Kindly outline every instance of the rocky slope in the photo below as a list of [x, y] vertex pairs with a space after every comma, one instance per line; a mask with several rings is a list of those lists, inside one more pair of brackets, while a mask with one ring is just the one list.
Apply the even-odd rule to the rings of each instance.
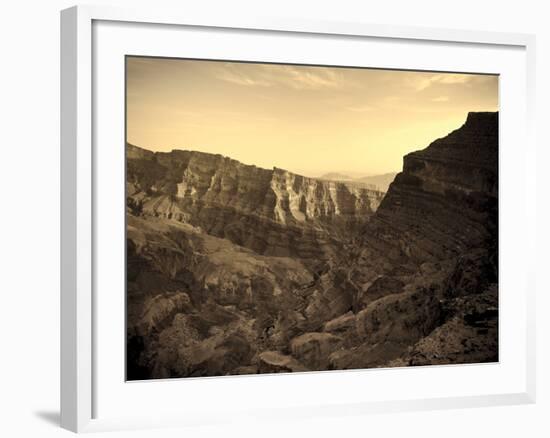
[[[380, 207], [364, 229], [352, 257], [350, 276], [360, 291], [356, 299], [356, 331], [366, 339], [363, 344], [339, 353], [339, 367], [377, 366], [484, 361], [498, 360], [498, 291], [497, 287], [498, 269], [498, 113], [469, 113], [465, 125], [443, 138], [435, 141], [425, 149], [404, 156], [403, 171], [397, 175]], [[380, 346], [382, 355], [379, 360], [372, 344]], [[418, 360], [419, 354], [430, 359]]]
[[497, 213], [498, 199], [498, 113], [470, 113], [463, 127], [404, 158], [403, 171], [396, 176], [381, 204], [381, 193], [302, 177], [279, 169], [267, 170], [245, 165], [224, 157], [181, 150], [159, 155], [128, 145], [127, 237], [128, 271], [128, 379], [196, 376], [498, 361]]

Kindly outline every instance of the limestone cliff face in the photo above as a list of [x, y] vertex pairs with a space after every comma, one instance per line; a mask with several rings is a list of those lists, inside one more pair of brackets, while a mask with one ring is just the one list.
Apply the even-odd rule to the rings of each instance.
[[464, 125], [447, 136], [433, 142], [426, 149], [408, 154], [404, 158], [403, 171], [397, 175], [380, 207], [366, 229], [365, 237], [368, 244], [395, 258], [407, 258], [419, 261], [437, 260], [460, 254], [469, 249], [484, 246], [490, 241], [496, 241], [497, 223], [498, 168], [498, 113], [470, 113]]
[[329, 246], [334, 237], [349, 234], [350, 229], [365, 223], [374, 212], [383, 198], [384, 193], [363, 187], [359, 184], [325, 181], [305, 177], [277, 168], [270, 170], [244, 164], [224, 156], [191, 151], [175, 150], [169, 153], [153, 153], [128, 144], [127, 149], [127, 194], [129, 207], [140, 214], [173, 219], [200, 227], [212, 235], [227, 238], [238, 244], [269, 255], [285, 255], [316, 256], [322, 248]]

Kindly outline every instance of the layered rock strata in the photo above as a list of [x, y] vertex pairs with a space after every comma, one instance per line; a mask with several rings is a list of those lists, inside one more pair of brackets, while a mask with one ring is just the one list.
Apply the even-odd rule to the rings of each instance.
[[263, 373], [498, 361], [498, 113], [470, 113], [464, 125], [426, 148], [405, 156], [403, 171], [397, 175], [383, 200], [381, 193], [339, 183], [309, 179], [279, 169], [267, 170], [245, 165], [224, 157], [185, 151], [154, 153], [128, 145], [127, 215], [128, 377], [132, 379]]
[[191, 151], [175, 150], [169, 153], [153, 153], [127, 144], [127, 200], [131, 213], [172, 219], [199, 227], [209, 234], [228, 239], [235, 243], [263, 254], [281, 256], [318, 257], [330, 252], [350, 235], [350, 231], [364, 224], [380, 204], [384, 194], [355, 184], [320, 180], [305, 177], [277, 168], [270, 170], [244, 164], [223, 156]]
[[470, 113], [464, 125], [447, 136], [433, 142], [426, 149], [408, 154], [404, 158], [403, 171], [396, 176], [378, 211], [365, 232], [365, 244], [389, 255], [396, 260], [409, 259], [415, 261], [438, 260], [458, 255], [472, 248], [481, 246], [488, 247], [496, 242], [498, 189], [498, 113]]

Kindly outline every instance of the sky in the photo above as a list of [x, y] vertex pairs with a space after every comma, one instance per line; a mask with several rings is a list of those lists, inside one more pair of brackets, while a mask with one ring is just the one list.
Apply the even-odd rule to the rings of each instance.
[[469, 111], [498, 111], [498, 76], [469, 74], [273, 64], [136, 57], [127, 57], [126, 80], [127, 142], [154, 151], [169, 151], [173, 149], [186, 149], [225, 155], [245, 163], [267, 168], [278, 167], [313, 178], [331, 172], [338, 172], [357, 177], [401, 171], [403, 156], [412, 151], [423, 149], [436, 139], [446, 135], [463, 124]]

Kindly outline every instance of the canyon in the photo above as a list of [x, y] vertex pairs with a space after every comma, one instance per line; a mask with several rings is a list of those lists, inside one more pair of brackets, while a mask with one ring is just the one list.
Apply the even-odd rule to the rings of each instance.
[[167, 378], [489, 362], [498, 361], [498, 113], [469, 113], [463, 126], [421, 150], [404, 156], [402, 171], [395, 176], [386, 193], [356, 182], [309, 178], [278, 168], [262, 169], [223, 156], [184, 150], [154, 152], [126, 144], [127, 292], [127, 379]]

